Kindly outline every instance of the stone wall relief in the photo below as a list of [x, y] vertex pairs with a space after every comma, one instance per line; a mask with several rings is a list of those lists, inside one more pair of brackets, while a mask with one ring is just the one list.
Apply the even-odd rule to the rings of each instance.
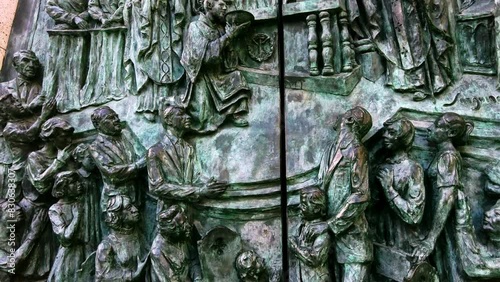
[[[466, 1], [460, 3], [440, 2], [429, 8], [425, 3], [392, 1], [390, 6], [368, 1], [286, 1], [283, 5], [286, 45], [285, 83], [289, 101], [301, 103], [308, 116], [321, 115], [321, 102], [338, 104], [326, 112], [328, 123], [318, 118], [316, 127], [336, 130], [330, 136], [307, 136], [328, 147], [319, 160], [320, 146], [305, 145], [303, 157], [319, 166], [287, 178], [291, 228], [288, 244], [291, 262], [290, 269], [280, 269], [280, 250], [281, 178], [227, 182], [232, 168], [225, 166], [215, 172], [211, 164], [240, 157], [241, 171], [250, 166], [280, 166], [267, 161], [278, 151], [259, 152], [265, 136], [278, 136], [278, 125], [268, 121], [261, 135], [252, 131], [252, 159], [239, 152], [209, 156], [204, 152], [216, 147], [222, 151], [241, 140], [234, 137], [254, 130], [255, 124], [273, 115], [251, 106], [276, 96], [278, 55], [275, 30], [277, 1], [187, 1], [49, 0], [44, 8], [56, 24], [48, 31], [48, 44], [43, 81], [38, 80], [42, 67], [33, 51], [20, 50], [12, 60], [19, 77], [0, 85], [0, 174], [0, 218], [16, 224], [16, 244], [13, 253], [8, 247], [10, 233], [0, 234], [0, 280], [97, 281], [283, 281], [282, 272], [293, 281], [471, 281], [500, 278], [498, 250], [499, 191], [498, 160], [491, 161], [490, 169], [483, 169], [486, 159], [496, 157], [498, 137], [477, 135], [472, 149], [464, 146], [476, 123], [476, 130], [498, 132], [496, 120], [479, 107], [470, 111], [445, 112], [440, 104], [420, 103], [427, 112], [419, 114], [393, 115], [395, 100], [363, 101], [359, 91], [374, 92], [365, 85], [375, 86], [384, 71], [386, 87], [396, 92], [413, 93], [417, 102], [447, 91], [457, 79], [457, 60], [466, 73], [495, 75], [497, 66], [494, 49], [493, 13], [477, 14], [478, 8], [489, 3]], [[478, 163], [485, 182], [484, 193], [474, 190], [469, 170]], [[487, 143], [493, 155], [478, 159], [471, 150]], [[131, 136], [124, 134], [124, 124], [135, 126]], [[425, 145], [421, 129], [430, 124]], [[145, 147], [147, 153], [135, 149], [136, 141]], [[480, 206], [482, 225], [473, 210]], [[400, 106], [421, 109], [415, 102]], [[75, 141], [75, 131], [87, 139]], [[382, 143], [385, 148], [378, 152], [372, 150]], [[12, 276], [10, 265], [16, 265], [16, 274]], [[307, 103], [318, 103], [308, 112]], [[456, 41], [455, 26], [462, 35]], [[485, 44], [472, 44], [470, 38]]]

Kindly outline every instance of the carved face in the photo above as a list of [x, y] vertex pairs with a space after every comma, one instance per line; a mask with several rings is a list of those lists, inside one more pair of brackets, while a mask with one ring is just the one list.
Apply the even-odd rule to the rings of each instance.
[[68, 198], [75, 198], [83, 194], [83, 186], [80, 182], [78, 178], [75, 178], [70, 181], [66, 187], [67, 192], [66, 193]]
[[28, 112], [22, 105], [19, 101], [11, 96], [7, 98], [1, 102], [2, 104], [0, 107], [2, 109], [10, 116], [15, 117], [21, 117], [25, 116]]
[[26, 57], [27, 56], [22, 56], [14, 66], [19, 75], [25, 78], [30, 79], [34, 78], [37, 74], [39, 70], [40, 66], [39, 62], [36, 58]]
[[384, 145], [387, 149], [392, 150], [398, 148], [400, 144], [398, 138], [401, 134], [401, 127], [399, 123], [394, 123], [387, 126], [385, 126], [384, 131], [382, 136]]
[[432, 143], [437, 144], [442, 143], [442, 142], [447, 140], [448, 138], [448, 128], [443, 118], [438, 118], [427, 130], [427, 140]]
[[115, 136], [120, 134], [122, 130], [119, 117], [118, 116], [114, 111], [106, 109], [102, 109], [107, 112], [106, 113], [99, 123], [98, 130], [103, 133], [107, 135], [110, 135]]
[[139, 212], [137, 208], [130, 202], [130, 199], [126, 198], [125, 198], [123, 206], [122, 214], [123, 222], [126, 223], [135, 223], [139, 221]]
[[64, 149], [72, 143], [72, 133], [73, 132], [69, 131], [58, 130], [57, 134], [55, 134], [53, 141], [52, 141], [55, 146], [60, 150]]
[[239, 276], [241, 281], [248, 282], [258, 282], [261, 276], [265, 271], [264, 262], [262, 258], [257, 255], [252, 251], [248, 251], [243, 253], [238, 256], [237, 261], [237, 268], [239, 271]]
[[[209, 9], [206, 5], [205, 8], [208, 13], [212, 15], [214, 19], [215, 19], [220, 23], [224, 23], [225, 21], [225, 16], [227, 8], [227, 3], [223, 0], [213, 0], [212, 3], [212, 7], [210, 8]], [[205, 3], [209, 2], [211, 1], [205, 1]]]
[[301, 213], [304, 219], [307, 220], [312, 220], [321, 217], [321, 215], [318, 207], [314, 204], [307, 200], [306, 197], [301, 194], [300, 201], [300, 207]]
[[483, 223], [483, 228], [488, 232], [491, 239], [492, 240], [498, 242], [500, 241], [500, 201], [499, 201], [489, 210], [485, 212], [485, 217]]
[[191, 126], [191, 118], [190, 116], [186, 114], [184, 110], [179, 108], [177, 108], [172, 111], [174, 111], [168, 123], [173, 127], [178, 130], [185, 130], [190, 128]]
[[192, 227], [188, 220], [187, 216], [183, 212], [179, 212], [174, 218], [169, 220], [165, 219], [160, 221], [159, 224], [160, 233], [164, 236], [172, 239], [175, 241], [185, 240], [191, 236], [191, 231]]

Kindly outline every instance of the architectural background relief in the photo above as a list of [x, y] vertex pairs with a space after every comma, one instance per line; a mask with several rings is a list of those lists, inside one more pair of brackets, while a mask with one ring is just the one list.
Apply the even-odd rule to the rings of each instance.
[[[499, 7], [491, 0], [454, 1], [350, 0], [175, 0], [23, 0], [17, 7], [0, 75], [0, 281], [373, 281], [496, 281], [500, 279], [500, 180]], [[7, 9], [1, 9], [2, 24], [9, 21]]]

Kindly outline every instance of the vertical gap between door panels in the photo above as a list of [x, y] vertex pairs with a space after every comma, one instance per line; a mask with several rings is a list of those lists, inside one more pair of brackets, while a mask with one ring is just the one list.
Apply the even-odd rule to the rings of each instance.
[[283, 0], [278, 0], [277, 18], [278, 38], [279, 83], [279, 87], [280, 103], [279, 107], [280, 111], [280, 163], [281, 209], [282, 237], [282, 277], [283, 281], [289, 281], [289, 271], [288, 248], [288, 229], [287, 206], [286, 160], [286, 155], [285, 114], [285, 71], [284, 40], [283, 9]]

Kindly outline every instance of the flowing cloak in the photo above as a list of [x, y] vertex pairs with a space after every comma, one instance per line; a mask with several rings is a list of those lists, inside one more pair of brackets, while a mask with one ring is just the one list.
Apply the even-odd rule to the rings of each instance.
[[[224, 27], [210, 22], [207, 17], [202, 14], [197, 21], [190, 23], [186, 37], [181, 62], [187, 72], [189, 87], [181, 101], [188, 104], [188, 112], [193, 118], [193, 128], [199, 132], [214, 131], [224, 120], [228, 113], [223, 113], [234, 106], [238, 107], [238, 103], [249, 98], [250, 94], [248, 85], [240, 71], [236, 70], [237, 55], [228, 48], [224, 49], [219, 39], [224, 35]], [[234, 108], [231, 113], [238, 112]]]
[[[379, 51], [389, 63], [388, 68], [394, 68], [410, 73], [425, 67], [432, 77], [432, 85], [434, 92], [439, 92], [450, 83], [448, 55], [453, 45], [453, 41], [449, 34], [448, 1], [428, 0], [423, 2], [412, 0], [384, 0], [380, 1], [372, 0], [347, 0], [347, 7], [352, 28], [358, 37], [364, 37], [369, 36]], [[392, 85], [397, 89], [409, 88], [413, 87], [404, 84], [415, 84], [415, 86], [422, 86], [427, 78], [425, 74], [421, 73], [414, 77], [417, 81], [409, 82], [398, 82], [404, 85]]]
[[[183, 30], [187, 20], [188, 20], [186, 12], [189, 1], [185, 0], [147, 0], [142, 2], [142, 13], [140, 31], [141, 33], [140, 48], [138, 57], [139, 67], [155, 84], [168, 84], [178, 81], [184, 73], [184, 69], [180, 64], [180, 59], [182, 52], [182, 46]], [[138, 82], [138, 89], [141, 89], [145, 82], [145, 81]]]
[[318, 182], [327, 196], [327, 214], [329, 227], [336, 234], [334, 244], [338, 263], [365, 263], [373, 260], [373, 246], [368, 234], [368, 224], [364, 212], [370, 199], [369, 181], [368, 174], [368, 154], [365, 148], [359, 141], [355, 140], [345, 142], [342, 140], [339, 142], [333, 142], [324, 154], [322, 158], [318, 175]]
[[[74, 232], [72, 237], [68, 239], [65, 239], [65, 235], [68, 227], [74, 219], [72, 212], [72, 207], [79, 204], [78, 202], [68, 203], [64, 203], [58, 202], [50, 207], [48, 212], [50, 220], [52, 224], [52, 228], [56, 236], [59, 237], [60, 246], [50, 273], [49, 275], [48, 282], [81, 281], [77, 272], [81, 267], [81, 264], [86, 260], [85, 251], [84, 232], [82, 232], [84, 227], [84, 220], [80, 221], [79, 225]], [[84, 213], [83, 207], [80, 203], [80, 211], [78, 212]]]

